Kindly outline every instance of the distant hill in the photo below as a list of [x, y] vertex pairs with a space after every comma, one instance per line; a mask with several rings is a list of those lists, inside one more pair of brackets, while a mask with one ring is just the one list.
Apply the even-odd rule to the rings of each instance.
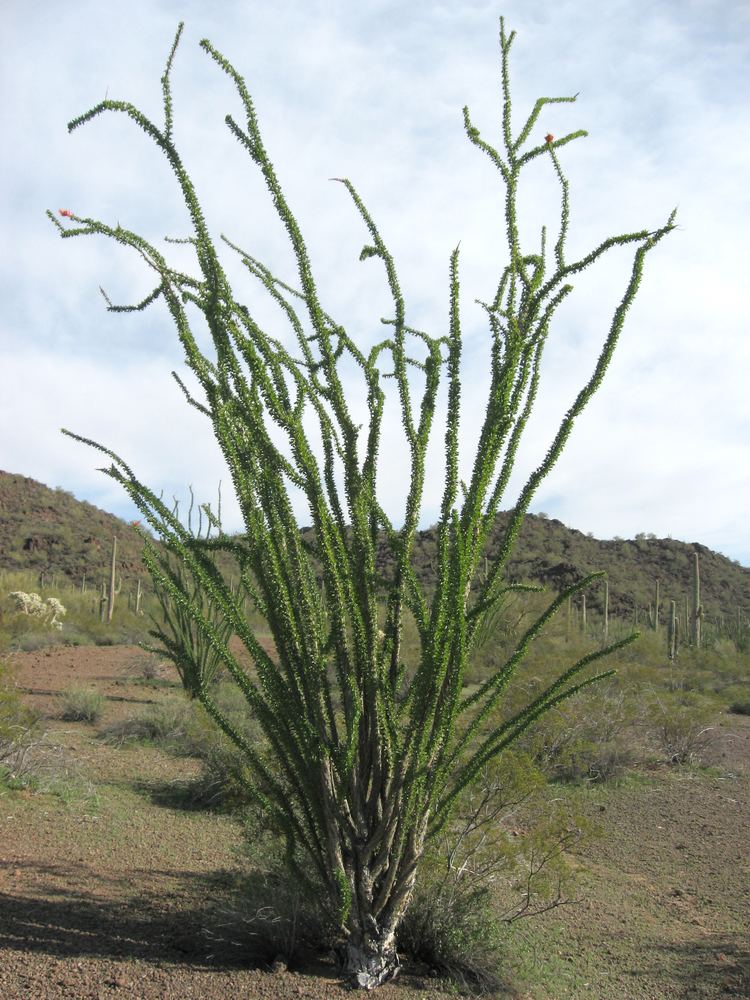
[[52, 489], [28, 477], [0, 471], [0, 568], [8, 570], [31, 570], [49, 575], [55, 574], [67, 577], [71, 583], [79, 584], [85, 572], [87, 581], [94, 585], [108, 577], [111, 557], [113, 535], [118, 537], [117, 574], [129, 582], [139, 576], [145, 581], [146, 573], [141, 561], [142, 539], [138, 530], [129, 523], [86, 502], [77, 500], [72, 494], [60, 488]]
[[[645, 609], [653, 600], [655, 579], [659, 579], [662, 616], [664, 621], [670, 598], [682, 603], [685, 593], [690, 593], [693, 552], [700, 554], [702, 600], [707, 616], [750, 614], [750, 570], [700, 544], [641, 536], [633, 540], [596, 540], [553, 519], [530, 515], [526, 519], [508, 569], [509, 579], [540, 582], [555, 593], [588, 573], [603, 569], [608, 573], [611, 615], [631, 616], [635, 605]], [[84, 572], [93, 585], [108, 574], [112, 537], [118, 537], [118, 574], [127, 582], [148, 576], [141, 563], [142, 539], [136, 527], [60, 489], [52, 489], [28, 477], [0, 471], [0, 568], [61, 574], [78, 584]], [[419, 533], [412, 561], [419, 581], [429, 590], [434, 583], [437, 530], [433, 527]], [[379, 572], [388, 577], [394, 563], [385, 542], [380, 542], [377, 561]], [[492, 559], [508, 515], [500, 513], [489, 542], [488, 557]], [[600, 608], [601, 587], [592, 587], [588, 597], [589, 608]]]
[[[538, 582], [557, 593], [589, 573], [604, 570], [608, 577], [610, 614], [621, 617], [631, 615], [635, 606], [646, 609], [654, 599], [655, 580], [660, 580], [661, 620], [665, 620], [670, 598], [684, 603], [684, 595], [692, 592], [692, 570], [695, 551], [699, 553], [702, 603], [708, 616], [735, 614], [739, 607], [746, 617], [750, 610], [750, 569], [700, 544], [641, 535], [634, 539], [599, 540], [566, 526], [557, 519], [527, 515], [508, 566], [507, 575], [510, 580]], [[435, 550], [437, 533], [435, 528], [421, 533], [415, 559], [423, 565], [415, 570], [425, 580], [430, 576], [429, 561]], [[498, 513], [488, 546], [487, 557], [491, 564], [510, 514]], [[587, 596], [587, 606], [602, 610], [602, 587], [593, 585]]]

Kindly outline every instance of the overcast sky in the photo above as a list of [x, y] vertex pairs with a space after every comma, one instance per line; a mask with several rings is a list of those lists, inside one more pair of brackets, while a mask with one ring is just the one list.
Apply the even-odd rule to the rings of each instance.
[[[117, 304], [136, 303], [153, 289], [152, 273], [135, 253], [98, 236], [62, 241], [44, 212], [64, 208], [139, 232], [186, 270], [198, 272], [188, 250], [161, 241], [189, 235], [189, 219], [165, 157], [125, 115], [107, 113], [68, 135], [67, 122], [107, 97], [134, 102], [161, 127], [163, 120], [160, 80], [179, 20], [186, 25], [173, 67], [174, 135], [214, 236], [223, 233], [295, 284], [295, 260], [259, 172], [223, 123], [229, 111], [242, 123], [242, 107], [231, 81], [198, 46], [205, 36], [236, 66], [253, 97], [265, 144], [307, 242], [323, 305], [364, 349], [381, 339], [394, 309], [380, 260], [357, 260], [368, 235], [344, 187], [328, 178], [349, 177], [366, 204], [395, 259], [410, 325], [439, 336], [447, 331], [449, 254], [460, 241], [463, 348], [462, 474], [468, 479], [488, 388], [489, 327], [476, 299], [491, 300], [507, 258], [502, 177], [463, 132], [462, 106], [490, 144], [500, 143], [499, 15], [516, 34], [510, 58], [514, 133], [520, 131], [538, 96], [579, 96], [576, 103], [545, 106], [528, 144], [583, 128], [589, 132], [557, 153], [570, 184], [569, 260], [580, 258], [609, 236], [662, 226], [677, 205], [679, 226], [647, 256], [644, 280], [603, 385], [575, 427], [569, 444], [530, 508], [602, 539], [644, 532], [702, 543], [750, 565], [750, 340], [748, 333], [750, 7], [742, 0], [526, 0], [390, 3], [366, 0], [359, 3], [133, 0], [126, 4], [5, 0], [0, 8], [3, 44], [0, 266], [0, 468], [58, 486], [123, 517], [138, 517], [117, 485], [97, 470], [102, 456], [59, 433], [62, 426], [111, 446], [155, 491], [184, 498], [189, 483], [200, 500], [214, 500], [221, 479], [226, 528], [241, 528], [229, 481], [206, 420], [187, 405], [169, 372], [185, 372], [174, 327], [163, 300], [137, 314], [108, 314], [98, 286]], [[562, 416], [590, 374], [630, 275], [633, 251], [619, 247], [578, 277], [550, 330], [536, 411], [521, 448], [505, 508], [546, 451]], [[559, 225], [560, 184], [545, 155], [522, 172], [519, 208], [523, 252], [538, 253], [541, 225], [548, 224], [548, 263]], [[409, 459], [392, 395], [378, 480], [385, 510], [401, 524]], [[271, 335], [289, 337], [262, 290], [227, 247], [223, 260], [238, 297]], [[421, 527], [438, 520], [443, 471], [443, 424], [434, 428]], [[347, 380], [353, 411], [367, 417], [358, 380]], [[311, 520], [300, 498], [294, 498], [300, 524]]]

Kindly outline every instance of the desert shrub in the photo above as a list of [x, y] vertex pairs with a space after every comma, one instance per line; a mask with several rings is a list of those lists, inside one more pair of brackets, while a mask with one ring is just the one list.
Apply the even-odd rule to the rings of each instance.
[[552, 711], [518, 742], [550, 781], [591, 782], [606, 782], [620, 777], [625, 769], [634, 762], [631, 731], [635, 711], [622, 690], [611, 682], [586, 698]]
[[298, 882], [291, 877], [285, 859], [285, 844], [280, 832], [268, 823], [268, 818], [255, 808], [249, 808], [244, 815], [244, 852], [249, 865], [247, 873], [235, 883], [235, 899], [208, 933], [218, 941], [233, 943], [258, 962], [269, 963], [280, 956], [287, 965], [301, 964], [315, 954], [333, 948], [337, 939], [336, 929], [322, 916], [320, 907], [312, 895], [306, 895]]
[[186, 756], [197, 755], [197, 746], [202, 747], [205, 734], [200, 731], [196, 716], [190, 704], [182, 698], [171, 698], [162, 703], [150, 706], [138, 716], [116, 721], [105, 728], [102, 733], [103, 738], [108, 742], [119, 744], [134, 742], [142, 742], [155, 744], [161, 747]]
[[527, 754], [508, 752], [486, 767], [477, 785], [465, 790], [451, 823], [432, 842], [422, 865], [416, 890], [398, 934], [399, 948], [462, 985], [482, 992], [506, 987], [498, 968], [506, 940], [508, 924], [519, 918], [540, 913], [566, 902], [565, 889], [571, 875], [563, 854], [582, 837], [584, 825], [549, 800], [545, 778]]
[[158, 658], [153, 656], [149, 656], [144, 658], [141, 664], [141, 674], [145, 680], [156, 680], [162, 677], [163, 670], [162, 661]]
[[716, 727], [710, 724], [713, 719], [713, 712], [699, 702], [697, 698], [687, 693], [677, 700], [672, 702], [657, 698], [648, 710], [650, 732], [656, 743], [658, 749], [666, 761], [673, 764], [704, 764], [708, 752], [716, 746], [720, 738]]
[[24, 631], [15, 631], [11, 645], [14, 651], [25, 652], [32, 652], [60, 644], [60, 638], [58, 633], [54, 633], [47, 631], [36, 631], [36, 626], [30, 624], [28, 630]]
[[159, 686], [181, 688], [180, 682], [166, 679], [167, 668], [171, 665], [165, 657], [152, 650], [143, 648], [129, 659], [123, 670], [123, 677], [127, 679], [127, 683], [143, 683], [150, 686], [161, 687]]
[[94, 795], [93, 787], [81, 774], [79, 766], [63, 747], [50, 740], [46, 733], [39, 731], [37, 714], [22, 704], [18, 690], [13, 686], [11, 669], [0, 660], [0, 787], [8, 790], [21, 789], [52, 793], [66, 799], [82, 794], [91, 799]]
[[248, 791], [248, 782], [252, 776], [243, 755], [227, 741], [218, 739], [210, 745], [202, 756], [202, 773], [192, 781], [188, 790], [189, 799], [195, 805], [227, 812], [239, 812], [247, 808], [251, 801]]
[[66, 801], [82, 796], [89, 800], [95, 799], [96, 795], [94, 787], [83, 774], [78, 763], [65, 748], [49, 738], [48, 734], [41, 732], [35, 727], [19, 728], [11, 740], [0, 739], [0, 786], [10, 790], [32, 790], [37, 792], [53, 794]]
[[[112, 723], [103, 730], [101, 736], [108, 742], [119, 744], [142, 742], [154, 744], [177, 755], [197, 757], [204, 761], [204, 773], [196, 783], [194, 790], [196, 801], [234, 808], [246, 800], [242, 775], [246, 772], [239, 759], [239, 751], [232, 751], [226, 739], [208, 717], [200, 704], [183, 697], [171, 697], [163, 702], [150, 706], [139, 715]], [[244, 736], [256, 743], [262, 742], [259, 728], [248, 712], [247, 703], [234, 684], [218, 684], [214, 694], [215, 702], [221, 711]]]
[[[105, 742], [119, 746], [137, 742], [153, 745], [176, 755], [197, 758], [202, 762], [201, 773], [180, 788], [181, 800], [188, 806], [230, 812], [241, 812], [250, 805], [251, 799], [248, 790], [250, 771], [242, 754], [211, 722], [199, 704], [181, 697], [172, 697], [159, 704], [151, 705], [139, 715], [110, 723], [99, 734]], [[218, 688], [217, 701], [226, 717], [260, 749], [265, 741], [255, 725], [246, 718], [237, 702], [237, 688], [227, 684], [226, 689]]]
[[[246, 809], [251, 803], [248, 788], [251, 771], [244, 756], [239, 749], [218, 731], [200, 705], [194, 702], [191, 706], [205, 735], [196, 755], [201, 758], [203, 766], [201, 774], [192, 784], [190, 791], [193, 802], [210, 808], [236, 812]], [[257, 722], [250, 713], [244, 696], [233, 683], [220, 683], [215, 686], [215, 702], [223, 714], [242, 735], [262, 754], [266, 740]]]
[[94, 723], [100, 720], [105, 703], [105, 698], [98, 692], [92, 689], [73, 688], [64, 692], [62, 698], [62, 718], [67, 721], [82, 721]]
[[455, 893], [448, 902], [430, 881], [430, 864], [427, 858], [421, 874], [426, 883], [418, 887], [398, 932], [398, 945], [401, 952], [425, 963], [438, 972], [465, 987], [477, 988], [481, 991], [496, 990], [505, 985], [499, 970], [499, 958], [504, 944], [503, 925], [493, 911], [490, 886], [483, 886]]
[[750, 699], [743, 701], [734, 701], [729, 707], [729, 712], [742, 715], [750, 715]]
[[8, 742], [15, 738], [19, 731], [31, 728], [37, 719], [37, 715], [22, 703], [20, 693], [15, 685], [12, 668], [7, 662], [0, 660], [0, 743]]

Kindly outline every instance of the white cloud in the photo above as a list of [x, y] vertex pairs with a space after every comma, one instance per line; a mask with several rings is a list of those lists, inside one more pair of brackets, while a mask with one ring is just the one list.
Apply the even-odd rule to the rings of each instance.
[[[127, 510], [117, 486], [91, 472], [98, 460], [56, 432], [63, 424], [108, 443], [167, 495], [193, 485], [209, 500], [225, 471], [204, 422], [183, 401], [168, 373], [181, 363], [176, 335], [162, 302], [139, 314], [108, 315], [98, 285], [117, 303], [137, 302], [153, 288], [152, 276], [137, 255], [102, 239], [59, 240], [43, 211], [65, 207], [137, 230], [185, 270], [196, 271], [190, 250], [161, 243], [163, 235], [186, 236], [189, 221], [173, 176], [162, 156], [124, 115], [103, 115], [68, 136], [65, 123], [105, 97], [131, 100], [162, 125], [160, 78], [178, 20], [187, 22], [172, 74], [176, 138], [215, 236], [223, 232], [295, 284], [295, 260], [259, 173], [222, 122], [227, 111], [242, 123], [242, 107], [231, 82], [197, 45], [206, 36], [246, 76], [269, 152], [306, 238], [323, 303], [363, 347], [383, 338], [393, 307], [381, 264], [356, 259], [369, 236], [345, 189], [327, 178], [348, 176], [364, 199], [397, 262], [410, 323], [434, 333], [447, 329], [449, 254], [460, 240], [466, 400], [461, 428], [466, 476], [483, 413], [488, 339], [483, 313], [472, 300], [491, 298], [505, 260], [502, 178], [463, 135], [462, 105], [488, 142], [500, 142], [500, 95], [497, 9], [488, 3], [290, 3], [261, 7], [137, 1], [117, 9], [82, 1], [47, 13], [42, 5], [12, 5], [5, 16], [8, 34], [0, 85], [20, 97], [0, 107], [0, 127], [10, 140], [0, 175], [5, 194], [0, 257], [3, 427], [22, 411], [31, 429], [22, 443], [5, 433], [2, 466], [68, 489], [113, 510]], [[533, 507], [601, 536], [648, 531], [702, 541], [747, 562], [748, 431], [746, 311], [748, 116], [740, 82], [748, 51], [748, 10], [742, 3], [612, 1], [604, 19], [591, 2], [537, 3], [506, 3], [506, 27], [518, 31], [510, 54], [514, 130], [520, 129], [537, 96], [581, 95], [576, 103], [546, 106], [534, 130], [534, 138], [586, 128], [590, 135], [560, 150], [572, 198], [568, 259], [583, 255], [609, 235], [661, 225], [677, 203], [679, 227], [648, 257], [643, 282], [607, 378]], [[575, 292], [560, 310], [547, 350], [542, 393], [512, 488], [534, 467], [593, 364], [629, 275], [632, 254], [620, 249], [574, 280]], [[560, 186], [545, 156], [528, 168], [518, 196], [524, 247], [536, 250], [544, 221], [551, 252], [559, 225]], [[396, 410], [385, 422], [381, 482], [386, 509], [398, 519], [409, 469]], [[279, 313], [227, 249], [226, 269], [260, 323], [279, 335]], [[423, 524], [436, 520], [442, 488], [442, 425], [435, 423]]]

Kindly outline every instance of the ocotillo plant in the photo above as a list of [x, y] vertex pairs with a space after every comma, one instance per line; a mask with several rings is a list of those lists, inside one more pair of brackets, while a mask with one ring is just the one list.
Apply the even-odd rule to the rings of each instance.
[[[585, 655], [521, 710], [496, 721], [503, 694], [532, 642], [561, 606], [601, 574], [591, 574], [560, 594], [527, 630], [508, 659], [471, 694], [464, 694], [462, 679], [486, 620], [510, 591], [524, 588], [504, 581], [504, 571], [533, 495], [562, 452], [576, 419], [601, 383], [642, 277], [645, 257], [674, 226], [675, 209], [664, 226], [609, 238], [578, 260], [566, 258], [570, 191], [558, 154], [584, 130], [526, 145], [543, 107], [576, 97], [539, 97], [520, 132], [512, 129], [508, 63], [515, 32], [507, 34], [501, 17], [502, 131], [498, 148], [483, 138], [464, 107], [465, 134], [495, 165], [504, 184], [508, 261], [486, 311], [491, 359], [489, 397], [468, 485], [459, 478], [459, 421], [462, 398], [458, 247], [450, 254], [447, 328], [435, 337], [410, 327], [393, 255], [351, 181], [340, 177], [370, 236], [359, 257], [383, 265], [393, 301], [387, 336], [363, 348], [323, 309], [304, 239], [262, 140], [254, 105], [243, 78], [207, 39], [200, 46], [234, 82], [246, 113], [244, 127], [228, 114], [226, 124], [262, 174], [297, 258], [297, 288], [222, 236], [279, 306], [297, 343], [296, 352], [260, 328], [228, 282], [193, 186], [173, 140], [170, 71], [183, 26], [179, 26], [162, 79], [165, 124], [160, 127], [129, 102], [106, 99], [68, 124], [71, 132], [105, 111], [125, 113], [158, 145], [172, 167], [189, 212], [200, 277], [180, 272], [147, 239], [122, 227], [62, 210], [70, 229], [48, 212], [64, 238], [103, 234], [138, 252], [158, 276], [154, 290], [136, 306], [107, 305], [112, 312], [142, 309], [162, 297], [176, 324], [188, 366], [198, 379], [204, 398], [192, 396], [178, 375], [174, 376], [189, 402], [209, 419], [231, 474], [244, 522], [243, 534], [197, 537], [113, 451], [77, 435], [112, 459], [105, 472], [120, 482], [180, 566], [176, 572], [146, 540], [144, 557], [157, 588], [193, 627], [173, 629], [168, 647], [188, 690], [243, 752], [256, 777], [251, 792], [286, 839], [287, 864], [341, 930], [343, 969], [360, 986], [373, 987], [397, 971], [396, 932], [413, 892], [426, 840], [443, 829], [462, 791], [545, 712], [604, 676], [583, 673], [592, 663], [635, 638], [634, 634]], [[591, 374], [564, 416], [549, 449], [520, 492], [491, 567], [482, 575], [481, 562], [538, 390], [541, 360], [554, 312], [574, 287], [567, 280], [590, 266], [610, 248], [633, 244], [633, 269]], [[436, 590], [428, 603], [410, 562], [425, 486], [425, 462], [442, 370], [447, 371], [446, 467], [438, 529]], [[538, 157], [546, 157], [562, 185], [561, 225], [550, 263], [542, 227], [540, 249], [527, 253], [520, 240], [515, 203], [521, 170]], [[394, 379], [411, 460], [404, 524], [396, 528], [377, 499], [376, 480], [387, 376]], [[202, 657], [195, 650], [196, 634], [214, 651], [240, 688], [268, 741], [262, 756], [217, 708]], [[266, 619], [277, 649], [273, 657], [260, 644], [212, 556], [220, 548], [232, 552], [240, 568], [242, 588]], [[369, 417], [364, 428], [355, 424], [344, 396], [339, 365], [343, 355], [357, 363], [366, 383]], [[316, 536], [308, 550], [295, 522], [287, 484], [303, 491]], [[216, 624], [217, 616], [242, 640], [256, 666], [257, 680], [242, 668]], [[405, 608], [413, 615], [420, 643], [416, 662], [404, 663], [401, 632]], [[189, 302], [204, 315], [216, 354], [202, 353], [185, 309]], [[375, 569], [376, 540], [382, 530], [396, 558], [392, 578], [380, 580]], [[316, 454], [302, 419], [307, 408], [318, 420], [323, 452]], [[415, 409], [409, 369], [424, 373], [424, 391]], [[272, 424], [286, 436], [290, 458], [270, 434]], [[310, 551], [323, 567], [323, 587], [316, 586]]]

